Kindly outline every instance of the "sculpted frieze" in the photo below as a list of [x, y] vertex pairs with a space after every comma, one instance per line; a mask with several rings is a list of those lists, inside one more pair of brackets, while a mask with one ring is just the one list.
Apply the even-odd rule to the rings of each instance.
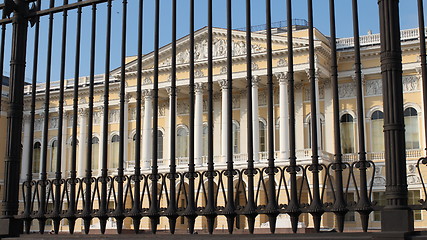
[[409, 76], [403, 76], [402, 80], [403, 84], [403, 92], [411, 92], [419, 90], [419, 80], [417, 76], [413, 75]]
[[366, 95], [367, 96], [375, 96], [382, 95], [382, 80], [378, 79], [380, 80], [372, 80], [366, 81], [365, 87]]
[[349, 83], [345, 83], [341, 84], [338, 85], [339, 98], [352, 98], [356, 96], [355, 88], [356, 88], [354, 81]]

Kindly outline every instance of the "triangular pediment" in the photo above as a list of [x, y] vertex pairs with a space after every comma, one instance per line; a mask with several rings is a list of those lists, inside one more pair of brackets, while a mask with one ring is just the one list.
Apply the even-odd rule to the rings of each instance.
[[[205, 27], [195, 32], [194, 36], [195, 40], [195, 63], [207, 61], [208, 57], [208, 28]], [[213, 28], [213, 58], [216, 59], [227, 58], [227, 30], [220, 28]], [[189, 49], [190, 43], [190, 36], [188, 35], [176, 41], [177, 43], [177, 53], [176, 57], [177, 65], [184, 65], [190, 63], [190, 53]], [[246, 55], [247, 48], [246, 43], [246, 32], [244, 31], [233, 30], [233, 41], [232, 45], [233, 57], [244, 56]], [[266, 52], [267, 38], [264, 33], [255, 33], [257, 32], [251, 34], [252, 42], [251, 52], [254, 54]], [[170, 66], [172, 57], [171, 56], [171, 44], [167, 44], [159, 49], [159, 67], [161, 68]], [[287, 48], [287, 39], [286, 35], [272, 35], [273, 47], [273, 51]], [[144, 55], [142, 59], [142, 68], [146, 70], [153, 68], [153, 62], [154, 54], [152, 51], [151, 53]], [[135, 72], [137, 69], [137, 59], [126, 63], [126, 72]], [[294, 47], [301, 47], [308, 46], [308, 42], [307, 39], [295, 38], [293, 43]], [[119, 68], [112, 71], [111, 74], [115, 76], [119, 75], [121, 69]]]

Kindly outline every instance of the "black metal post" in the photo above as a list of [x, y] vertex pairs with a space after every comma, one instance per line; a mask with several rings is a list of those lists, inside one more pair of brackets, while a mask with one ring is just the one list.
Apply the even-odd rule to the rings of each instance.
[[125, 179], [124, 174], [124, 143], [128, 141], [124, 137], [125, 129], [124, 127], [127, 122], [125, 122], [125, 110], [126, 80], [126, 43], [127, 21], [127, 0], [123, 0], [122, 7], [122, 20], [121, 57], [121, 61], [120, 92], [120, 118], [119, 135], [120, 139], [119, 146], [118, 173], [114, 180], [117, 181], [117, 203], [115, 211], [110, 215], [115, 218], [117, 222], [117, 230], [118, 234], [122, 234], [123, 222], [125, 217], [124, 213], [125, 209], [124, 202], [124, 183]]
[[248, 149], [247, 154], [248, 158], [247, 163], [248, 163], [248, 167], [245, 173], [248, 177], [248, 201], [246, 205], [244, 211], [244, 215], [247, 217], [249, 233], [254, 234], [255, 220], [258, 213], [256, 211], [257, 207], [254, 200], [255, 194], [254, 175], [256, 174], [256, 170], [254, 168], [253, 136], [253, 116], [252, 102], [253, 98], [252, 93], [252, 47], [251, 24], [251, 0], [246, 0], [246, 64], [246, 68], [247, 94], [247, 143]]
[[[290, 151], [289, 156], [290, 164], [287, 170], [290, 175], [291, 192], [289, 202], [285, 212], [290, 216], [293, 234], [297, 232], [298, 222], [299, 216], [301, 213], [300, 206], [298, 198], [297, 179], [297, 174], [300, 169], [297, 165], [296, 160], [296, 148], [295, 143], [296, 139], [295, 128], [295, 93], [294, 82], [293, 49], [293, 37], [292, 14], [292, 0], [287, 0], [287, 23], [288, 59], [288, 71], [287, 75], [288, 81], [288, 89], [289, 93], [288, 95], [289, 117], [289, 147]], [[280, 121], [286, 121], [284, 119]]]
[[209, 234], [213, 234], [214, 228], [215, 220], [217, 216], [215, 202], [214, 178], [216, 175], [214, 168], [213, 153], [213, 0], [208, 0], [208, 81], [207, 85], [208, 97], [208, 161], [207, 159], [208, 169], [205, 175], [208, 180], [208, 188], [207, 201], [206, 206], [202, 214], [207, 218], [208, 230]]
[[83, 212], [80, 215], [83, 221], [84, 225], [84, 230], [85, 234], [88, 234], [90, 229], [90, 223], [93, 217], [92, 214], [92, 200], [91, 196], [92, 188], [91, 190], [92, 182], [92, 154], [93, 150], [92, 146], [93, 130], [93, 124], [94, 96], [94, 80], [95, 68], [96, 32], [96, 4], [92, 4], [92, 16], [91, 37], [90, 60], [89, 90], [88, 103], [88, 127], [86, 145], [87, 143], [86, 162], [86, 172], [85, 177], [83, 180], [85, 188]]
[[66, 182], [70, 184], [69, 189], [69, 201], [67, 213], [63, 216], [69, 220], [69, 231], [72, 235], [74, 233], [75, 223], [77, 218], [76, 215], [77, 212], [76, 185], [78, 181], [76, 177], [77, 171], [76, 172], [77, 156], [77, 148], [78, 142], [77, 137], [78, 115], [78, 107], [79, 85], [80, 61], [81, 37], [81, 28], [82, 10], [80, 6], [77, 10], [76, 31], [76, 40], [75, 61], [73, 95], [73, 113], [72, 136], [72, 150], [71, 157], [70, 178]]
[[[233, 158], [232, 135], [232, 103], [227, 104], [227, 109], [221, 110], [227, 112], [227, 143], [228, 141], [227, 150], [227, 168], [225, 172], [225, 176], [227, 177], [227, 199], [225, 208], [223, 211], [224, 216], [227, 218], [228, 231], [231, 235], [233, 231], [235, 217], [236, 217], [234, 200], [233, 177], [235, 174], [233, 167]], [[232, 0], [227, 0], [227, 41], [226, 39], [227, 45], [227, 90], [228, 88], [227, 97], [230, 102], [232, 99]]]
[[176, 65], [177, 41], [176, 37], [177, 31], [177, 0], [172, 0], [172, 32], [171, 63], [171, 85], [169, 95], [170, 93], [170, 130], [170, 171], [168, 177], [170, 181], [170, 185], [169, 204], [167, 209], [166, 214], [169, 220], [169, 225], [170, 231], [173, 235], [175, 232], [176, 224], [176, 220], [179, 216], [177, 213], [176, 188], [176, 180], [178, 176], [176, 172], [176, 97], [177, 93], [176, 88]]
[[102, 157], [103, 157], [102, 162], [101, 177], [98, 179], [101, 183], [101, 192], [100, 207], [98, 211], [95, 215], [100, 221], [100, 229], [102, 234], [105, 233], [108, 216], [107, 188], [107, 184], [109, 180], [108, 175], [108, 125], [108, 121], [109, 93], [110, 69], [110, 58], [111, 36], [111, 20], [112, 0], [109, 0], [107, 4], [106, 37], [106, 48], [104, 81], [103, 110], [103, 123], [102, 130], [103, 128]]
[[192, 234], [194, 233], [195, 220], [197, 216], [196, 212], [195, 193], [195, 179], [196, 175], [195, 170], [194, 156], [195, 136], [195, 89], [194, 76], [195, 78], [194, 69], [194, 45], [195, 47], [194, 38], [194, 0], [190, 0], [190, 31], [189, 62], [189, 94], [190, 102], [189, 131], [189, 154], [188, 173], [186, 173], [186, 176], [189, 180], [189, 184], [187, 196], [187, 205], [186, 209], [183, 214], [188, 220], [188, 225], [189, 233]]
[[335, 10], [335, 0], [329, 0], [330, 14], [330, 28], [331, 66], [331, 84], [333, 95], [333, 107], [334, 129], [334, 143], [335, 161], [333, 165], [333, 169], [335, 172], [335, 199], [332, 211], [335, 215], [337, 220], [338, 230], [339, 232], [343, 232], [344, 228], [345, 215], [348, 211], [343, 190], [343, 177], [342, 173], [346, 166], [342, 162], [341, 136], [340, 123], [340, 110], [339, 103], [338, 80], [337, 50], [336, 43], [336, 33]]
[[413, 213], [407, 206], [408, 195], [406, 173], [406, 160], [405, 137], [404, 126], [403, 103], [402, 68], [402, 54], [400, 38], [399, 9], [399, 0], [378, 0], [380, 20], [381, 48], [381, 64], [384, 110], [384, 125], [385, 147], [386, 181], [386, 197], [387, 203], [381, 213], [381, 226], [383, 232], [394, 231], [408, 232], [414, 230]]
[[[418, 0], [418, 12], [419, 32], [420, 48], [421, 76], [423, 92], [423, 105], [427, 107], [427, 73], [426, 52], [426, 47], [425, 26], [424, 15], [423, 0]], [[427, 119], [427, 111], [423, 112], [424, 119]], [[424, 121], [425, 127], [426, 130], [427, 128], [427, 121]], [[425, 134], [425, 141], [427, 144], [427, 134]], [[426, 157], [427, 155], [427, 147], [425, 148], [426, 152]]]
[[267, 130], [268, 138], [268, 167], [266, 171], [268, 175], [269, 182], [268, 189], [268, 202], [266, 208], [266, 214], [269, 218], [270, 232], [275, 234], [276, 223], [277, 217], [279, 214], [278, 210], [278, 206], [276, 196], [276, 191], [275, 174], [277, 170], [274, 163], [274, 128], [275, 124], [274, 115], [274, 104], [273, 99], [274, 91], [273, 76], [272, 53], [272, 45], [271, 22], [271, 0], [266, 0], [266, 20], [267, 50], [267, 85], [268, 93], [267, 122], [268, 132]]
[[[52, 184], [55, 186], [54, 199], [54, 209], [52, 215], [49, 217], [53, 220], [54, 226], [54, 230], [55, 234], [58, 234], [60, 225], [61, 217], [60, 215], [62, 210], [61, 201], [61, 182], [62, 176], [61, 167], [63, 146], [62, 145], [63, 134], [64, 100], [64, 92], [65, 72], [66, 50], [67, 28], [67, 20], [68, 12], [66, 9], [63, 13], [62, 39], [61, 53], [60, 80], [60, 86], [58, 116], [58, 142], [57, 153], [56, 166], [55, 179]], [[68, 4], [68, 0], [64, 0], [63, 5]]]
[[141, 186], [141, 166], [140, 162], [141, 158], [141, 118], [142, 96], [142, 51], [143, 29], [143, 0], [139, 0], [138, 17], [138, 33], [137, 73], [137, 79], [136, 102], [136, 117], [135, 150], [135, 161], [134, 176], [132, 176], [134, 183], [134, 198], [132, 209], [129, 215], [132, 218], [135, 232], [137, 235], [139, 232], [140, 224], [142, 216], [141, 213], [141, 192], [140, 194]]
[[158, 173], [158, 132], [158, 94], [159, 72], [159, 48], [160, 28], [160, 0], [155, 0], [155, 9], [154, 32], [154, 70], [153, 77], [154, 75], [153, 94], [153, 113], [152, 144], [152, 171], [150, 177], [152, 185], [151, 186], [151, 202], [149, 210], [148, 215], [151, 221], [151, 229], [154, 234], [157, 232], [157, 225], [160, 219], [158, 201], [158, 188], [157, 184], [160, 177]]
[[[46, 65], [46, 73], [45, 92], [43, 121], [42, 142], [41, 146], [42, 150], [41, 157], [41, 168], [40, 179], [37, 184], [40, 185], [40, 206], [37, 213], [35, 218], [39, 220], [39, 231], [42, 235], [44, 233], [45, 225], [47, 218], [46, 214], [47, 208], [47, 203], [49, 199], [46, 198], [48, 189], [47, 170], [48, 170], [47, 165], [53, 163], [50, 161], [48, 161], [49, 125], [50, 91], [52, 61], [53, 27], [54, 13], [49, 13], [48, 30], [47, 56]], [[54, 1], [50, 0], [49, 8], [54, 7]]]
[[16, 0], [14, 4], [15, 5], [13, 22], [12, 47], [10, 69], [10, 82], [9, 107], [7, 124], [8, 128], [7, 133], [7, 141], [5, 163], [5, 174], [4, 178], [5, 182], [3, 201], [3, 216], [1, 221], [2, 225], [7, 224], [7, 231], [0, 234], [10, 236], [18, 236], [22, 230], [22, 221], [18, 220], [14, 217], [18, 212], [19, 201], [18, 203], [19, 192], [17, 190], [19, 187], [19, 172], [21, 161], [21, 148], [16, 146], [21, 146], [21, 141], [23, 110], [23, 95], [25, 78], [26, 58], [27, 35], [28, 25], [27, 21], [28, 7], [28, 2], [24, 0]]

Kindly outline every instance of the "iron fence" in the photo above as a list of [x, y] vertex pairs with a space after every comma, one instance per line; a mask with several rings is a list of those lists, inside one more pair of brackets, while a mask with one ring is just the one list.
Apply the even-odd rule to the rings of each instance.
[[[199, 171], [195, 163], [196, 125], [196, 107], [195, 0], [189, 0], [188, 85], [188, 117], [189, 121], [188, 170], [184, 172], [177, 171], [177, 143], [176, 134], [170, 134], [170, 165], [167, 173], [159, 173], [158, 150], [160, 54], [160, 0], [154, 1], [154, 50], [152, 54], [152, 121], [151, 160], [149, 169], [142, 169], [142, 145], [143, 65], [144, 1], [138, 1], [137, 29], [128, 29], [128, 1], [124, 0], [118, 13], [121, 17], [120, 64], [118, 76], [111, 76], [113, 7], [113, 0], [92, 0], [64, 1], [61, 5], [52, 0], [43, 8], [42, 1], [9, 0], [0, 6], [3, 11], [0, 56], [0, 73], [4, 75], [6, 28], [12, 27], [7, 141], [3, 218], [11, 222], [8, 236], [18, 235], [22, 229], [21, 220], [25, 223], [24, 231], [28, 234], [37, 219], [40, 233], [44, 232], [47, 221], [52, 219], [55, 233], [59, 232], [62, 219], [68, 220], [69, 232], [73, 234], [77, 218], [83, 220], [85, 233], [89, 233], [92, 219], [99, 219], [101, 232], [105, 232], [108, 218], [115, 218], [118, 233], [122, 232], [123, 222], [127, 217], [132, 219], [135, 232], [139, 233], [141, 218], [149, 218], [152, 233], [156, 233], [160, 218], [168, 218], [170, 232], [174, 234], [178, 217], [187, 218], [189, 232], [194, 234], [196, 218], [206, 218], [209, 233], [214, 233], [215, 219], [219, 216], [226, 216], [228, 232], [232, 233], [241, 216], [246, 216], [249, 233], [254, 233], [256, 217], [266, 215], [273, 234], [278, 216], [288, 214], [293, 232], [297, 232], [300, 215], [307, 213], [312, 216], [314, 229], [319, 233], [323, 214], [330, 212], [335, 214], [338, 232], [344, 232], [345, 215], [355, 211], [359, 214], [363, 231], [368, 231], [370, 212], [382, 211], [382, 231], [413, 231], [414, 225], [412, 210], [426, 209], [426, 202], [408, 207], [408, 197], [403, 116], [402, 61], [398, 5], [398, 0], [379, 0], [381, 59], [384, 113], [386, 188], [386, 207], [379, 206], [371, 198], [376, 169], [374, 161], [367, 160], [364, 121], [357, 121], [358, 155], [354, 161], [344, 161], [341, 145], [337, 55], [337, 45], [350, 44], [336, 39], [334, 0], [329, 0], [330, 16], [330, 78], [333, 97], [334, 157], [328, 161], [320, 159], [319, 122], [311, 121], [311, 163], [302, 165], [297, 161], [295, 93], [296, 86], [294, 56], [295, 41], [293, 34], [292, 0], [286, 0], [286, 24], [279, 27], [286, 27], [287, 49], [286, 69], [287, 97], [283, 96], [290, 113], [286, 137], [289, 147], [289, 159], [279, 166], [275, 160], [274, 131], [275, 122], [274, 113], [273, 41], [270, 0], [265, 1], [265, 47], [267, 103], [267, 164], [261, 167], [255, 162], [259, 152], [254, 151], [253, 83], [253, 61], [251, 9], [251, 0], [245, 1], [246, 30], [244, 55], [246, 59], [245, 79], [247, 102], [247, 166], [243, 169], [235, 167], [233, 155], [233, 106], [229, 102], [223, 110], [226, 132], [226, 164], [218, 169], [214, 161], [214, 85], [217, 63], [214, 56], [213, 0], [207, 0], [206, 75], [207, 91], [207, 169]], [[137, 37], [137, 55], [135, 59], [136, 89], [135, 153], [134, 174], [125, 175], [125, 131], [128, 30], [136, 31]], [[26, 58], [33, 62], [31, 81], [30, 134], [25, 144], [33, 146], [37, 108], [43, 109], [42, 151], [40, 179], [33, 179], [33, 147], [26, 153], [21, 151], [23, 108]], [[85, 146], [85, 176], [77, 176], [77, 161], [79, 98], [81, 91], [80, 77], [82, 45], [90, 44], [88, 53], [89, 78], [85, 83], [88, 94], [87, 111], [87, 139], [80, 139], [80, 144]], [[111, 82], [119, 82], [119, 147], [117, 175], [110, 177], [108, 157], [110, 146], [108, 129]], [[177, 75], [178, 71], [177, 0], [172, 0], [170, 59], [170, 129], [176, 132], [177, 118]], [[312, 0], [307, 0], [308, 18], [306, 26], [308, 32], [309, 64], [308, 72], [311, 119], [318, 119], [320, 108], [316, 101], [318, 92], [315, 52], [315, 35]], [[102, 163], [100, 177], [92, 174], [95, 84], [103, 84], [102, 113]], [[349, 43], [353, 46], [357, 107], [357, 119], [364, 119], [363, 102], [363, 86], [357, 0], [352, 0], [354, 39]], [[222, 96], [232, 100], [234, 87], [232, 0], [226, 0], [225, 81], [223, 88], [229, 90]], [[52, 100], [50, 96], [52, 89], [59, 90], [57, 134], [58, 140], [54, 178], [49, 179], [47, 171], [49, 123]], [[71, 160], [69, 178], [64, 178], [63, 141], [64, 103], [67, 88], [72, 89], [72, 108]], [[101, 83], [96, 75], [97, 21], [105, 25], [104, 77]], [[75, 37], [73, 87], [66, 81], [68, 39]], [[423, 92], [427, 93], [425, 35], [419, 34], [420, 63]], [[46, 50], [46, 73], [42, 92], [37, 90], [40, 50]], [[61, 28], [60, 53], [54, 49], [54, 17], [62, 13]], [[27, 179], [22, 183], [21, 190], [17, 192], [22, 154], [26, 154]], [[47, 17], [46, 49], [40, 48], [42, 17]], [[418, 0], [419, 33], [424, 33], [423, 0]], [[416, 164], [426, 200], [427, 196], [421, 168], [426, 165], [426, 158], [421, 158]], [[59, 67], [60, 84], [52, 85], [52, 67]], [[87, 22], [91, 24], [88, 41], [82, 41], [83, 28]], [[34, 29], [33, 42], [27, 44], [28, 21]], [[90, 9], [91, 20], [81, 18], [83, 9]], [[70, 37], [69, 14], [74, 14], [72, 26], [76, 28]], [[59, 63], [52, 63], [53, 54], [60, 54]], [[26, 54], [28, 44], [33, 44], [33, 54]], [[404, 220], [397, 226], [392, 217], [399, 217]], [[38, 96], [44, 100], [42, 107], [36, 105]], [[348, 198], [349, 191], [356, 195], [354, 201]], [[105, 10], [100, 21], [99, 5]], [[23, 201], [23, 212], [19, 208], [20, 196]], [[422, 102], [427, 103], [426, 93]]]

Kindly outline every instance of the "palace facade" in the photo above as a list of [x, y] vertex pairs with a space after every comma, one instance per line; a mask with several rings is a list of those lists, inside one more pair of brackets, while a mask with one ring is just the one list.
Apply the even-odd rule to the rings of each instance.
[[[357, 119], [353, 38], [342, 38], [337, 41], [338, 57], [341, 139], [342, 143], [343, 159], [350, 164], [358, 159], [358, 145], [357, 122], [363, 121], [366, 131], [365, 138], [368, 160], [375, 161], [376, 169], [371, 198], [379, 204], [384, 204], [385, 198], [384, 192], [385, 186], [382, 89], [380, 61], [380, 34], [368, 34], [360, 38], [361, 43], [364, 119]], [[227, 66], [226, 29], [214, 28], [213, 54], [214, 60], [214, 135], [214, 160], [216, 169], [226, 169], [227, 145], [232, 143], [235, 168], [242, 169], [247, 166], [247, 129], [246, 32], [233, 30], [233, 90], [228, 89], [226, 82]], [[315, 29], [316, 79], [316, 103], [320, 111], [316, 120], [310, 116], [309, 59], [308, 29], [303, 26], [295, 26], [294, 43], [296, 146], [298, 164], [305, 165], [311, 163], [311, 122], [317, 121], [320, 147], [320, 162], [327, 164], [334, 161], [334, 138], [332, 89], [330, 77], [330, 49], [328, 36]], [[177, 41], [177, 124], [175, 129], [170, 128], [171, 45], [160, 48], [158, 132], [159, 171], [165, 173], [169, 171], [170, 153], [170, 135], [176, 134], [177, 171], [184, 172], [188, 168], [189, 144], [189, 48], [189, 35]], [[402, 30], [404, 111], [405, 115], [408, 183], [411, 204], [415, 204], [423, 196], [421, 180], [416, 170], [417, 159], [425, 155], [425, 136], [420, 71], [418, 29]], [[28, 161], [33, 161], [33, 178], [38, 180], [41, 169], [42, 137], [48, 137], [47, 170], [49, 179], [55, 176], [58, 142], [57, 138], [59, 90], [59, 82], [52, 82], [50, 90], [50, 119], [43, 119], [45, 92], [45, 83], [37, 84], [35, 132], [33, 144], [29, 146], [30, 126], [31, 85], [26, 86], [23, 134], [23, 161], [20, 178], [25, 182]], [[252, 32], [252, 72], [253, 112], [255, 167], [261, 168], [267, 165], [267, 91], [266, 35], [264, 31]], [[287, 40], [285, 28], [273, 29], [274, 116], [275, 121], [274, 144], [276, 166], [283, 166], [288, 163], [289, 145], [288, 141], [287, 64]], [[195, 32], [195, 162], [197, 171], [207, 170], [207, 48], [207, 27]], [[135, 162], [136, 100], [136, 84], [137, 62], [136, 57], [128, 57], [126, 65], [125, 140], [124, 149], [125, 171], [129, 176], [133, 173]], [[153, 80], [153, 52], [143, 56], [143, 91], [141, 164], [143, 173], [149, 173], [151, 164], [153, 100], [152, 96]], [[108, 162], [111, 176], [117, 173], [119, 148], [119, 95], [121, 68], [110, 71], [110, 86], [108, 128]], [[103, 91], [104, 75], [97, 75], [95, 79], [95, 104], [92, 141], [92, 169], [95, 177], [101, 174], [103, 131]], [[86, 157], [88, 112], [88, 77], [80, 77], [79, 82], [79, 93], [77, 165], [77, 177], [84, 177]], [[72, 113], [74, 79], [65, 80], [65, 109], [61, 158], [63, 177], [69, 177], [72, 149], [71, 140], [73, 120]], [[231, 103], [233, 107], [233, 142], [227, 142], [227, 107]], [[426, 212], [415, 212], [415, 227], [426, 227]], [[350, 213], [346, 215], [347, 227], [358, 229], [358, 214]], [[335, 226], [333, 214], [325, 214], [321, 225], [330, 229]], [[380, 212], [373, 212], [370, 219], [373, 230], [380, 227]], [[256, 228], [268, 228], [268, 217], [261, 215], [257, 219]], [[277, 228], [289, 228], [290, 224], [287, 216], [280, 215]], [[307, 213], [300, 217], [301, 227], [310, 227], [313, 223]], [[206, 229], [206, 221], [203, 216], [196, 219], [196, 229]], [[350, 186], [346, 201], [356, 200], [355, 186]], [[217, 229], [226, 228], [225, 217], [219, 216], [216, 225]], [[186, 229], [186, 218], [178, 219], [178, 229]], [[44, 121], [49, 121], [48, 136], [42, 136]], [[244, 217], [240, 217], [237, 228], [244, 229], [247, 225]], [[167, 218], [161, 218], [159, 230], [168, 227]], [[150, 222], [144, 217], [140, 228], [148, 228]], [[302, 201], [309, 202], [308, 189], [302, 196]], [[126, 219], [125, 227], [132, 228], [131, 219]], [[29, 159], [29, 149], [33, 149], [33, 159]], [[109, 226], [114, 228], [114, 220], [110, 219]], [[63, 220], [63, 230], [67, 229], [67, 222]], [[232, 91], [232, 99], [228, 99], [228, 91]], [[260, 197], [259, 203], [263, 204], [266, 200]], [[93, 226], [97, 225], [98, 219], [93, 219]]]

